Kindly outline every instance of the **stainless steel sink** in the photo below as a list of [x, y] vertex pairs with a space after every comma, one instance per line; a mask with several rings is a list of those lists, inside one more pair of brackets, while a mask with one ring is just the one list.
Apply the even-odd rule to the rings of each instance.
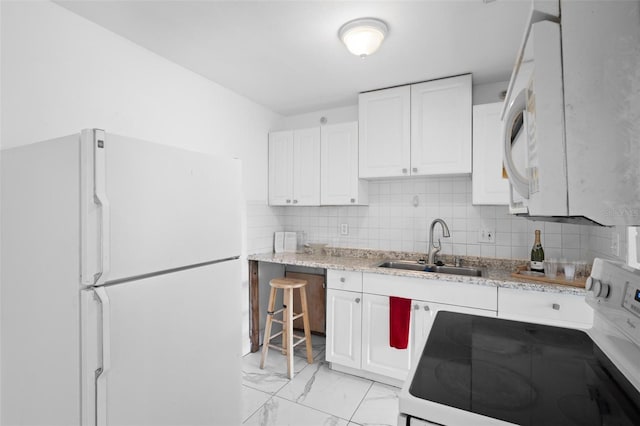
[[406, 270], [429, 272], [448, 274], [481, 277], [483, 274], [483, 269], [477, 268], [449, 266], [445, 265], [441, 266], [422, 264], [415, 261], [410, 261], [394, 260], [392, 261], [385, 261], [376, 266], [379, 267]]

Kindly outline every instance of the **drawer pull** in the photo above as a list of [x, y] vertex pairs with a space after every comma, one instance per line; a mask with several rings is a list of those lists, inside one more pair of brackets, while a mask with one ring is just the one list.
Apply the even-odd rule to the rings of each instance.
[[430, 309], [428, 305], [425, 305], [424, 308], [425, 311], [429, 311]]
[[414, 310], [418, 310], [419, 309], [419, 305], [415, 304], [417, 305], [414, 305]]
[[355, 301], [356, 303], [360, 303], [360, 298], [356, 298]]
[[553, 303], [552, 306], [553, 309], [556, 310], [560, 310], [560, 305], [556, 303]]
[[341, 277], [340, 280], [340, 282], [344, 283], [346, 281], [345, 277]]

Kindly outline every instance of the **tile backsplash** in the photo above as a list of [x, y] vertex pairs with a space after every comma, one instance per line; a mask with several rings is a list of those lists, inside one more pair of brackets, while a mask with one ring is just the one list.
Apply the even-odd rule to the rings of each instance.
[[[369, 206], [276, 207], [272, 208], [248, 204], [249, 216], [256, 216], [257, 222], [266, 226], [255, 226], [252, 231], [258, 234], [265, 228], [265, 234], [259, 236], [260, 246], [266, 246], [267, 239], [272, 237], [266, 230], [273, 223], [269, 213], [276, 215], [278, 225], [275, 230], [304, 231], [308, 242], [320, 242], [335, 246], [344, 247], [423, 252], [427, 251], [429, 226], [433, 219], [442, 217], [448, 225], [451, 234], [450, 238], [442, 238], [442, 254], [522, 259], [528, 259], [533, 242], [535, 229], [542, 230], [542, 241], [546, 257], [592, 260], [589, 248], [589, 238], [600, 231], [593, 231], [591, 226], [529, 221], [509, 214], [507, 206], [476, 206], [471, 204], [471, 178], [467, 176], [454, 177], [425, 177], [369, 181]], [[488, 244], [478, 242], [480, 229], [495, 231], [495, 243]], [[347, 224], [349, 235], [341, 235], [341, 224]], [[441, 236], [441, 227], [436, 225], [435, 239]]]

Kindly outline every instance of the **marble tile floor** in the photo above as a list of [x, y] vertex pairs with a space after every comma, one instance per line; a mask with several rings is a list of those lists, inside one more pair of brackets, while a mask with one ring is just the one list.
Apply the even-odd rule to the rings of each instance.
[[242, 416], [244, 425], [276, 426], [286, 425], [299, 426], [329, 425], [334, 426], [396, 425], [398, 412], [398, 394], [400, 389], [380, 383], [332, 370], [324, 359], [324, 338], [313, 335], [314, 364], [307, 364], [303, 344], [296, 347], [294, 361], [295, 379], [289, 380], [286, 375], [286, 359], [279, 351], [270, 349], [264, 369], [259, 368], [261, 352], [252, 353], [243, 357], [243, 411]]

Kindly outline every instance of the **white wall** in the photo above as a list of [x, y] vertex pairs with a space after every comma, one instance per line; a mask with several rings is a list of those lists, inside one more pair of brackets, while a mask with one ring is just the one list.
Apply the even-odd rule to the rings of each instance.
[[[77, 132], [83, 128], [98, 127], [110, 132], [209, 153], [218, 153], [241, 158], [243, 166], [243, 188], [247, 211], [243, 212], [244, 252], [265, 251], [265, 241], [255, 238], [255, 226], [251, 206], [267, 205], [267, 135], [269, 130], [280, 125], [281, 116], [92, 23], [49, 1], [9, 2], [1, 1], [1, 120], [0, 141], [4, 149]], [[245, 350], [249, 350], [247, 272], [245, 267], [243, 273]], [[268, 218], [273, 213], [268, 209], [261, 216], [268, 216], [257, 227], [264, 233], [273, 233], [269, 227], [277, 222]]]

